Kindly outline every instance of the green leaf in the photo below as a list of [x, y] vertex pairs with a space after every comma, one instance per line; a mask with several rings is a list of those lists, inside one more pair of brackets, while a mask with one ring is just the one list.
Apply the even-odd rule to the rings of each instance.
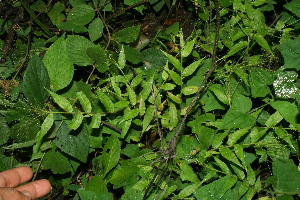
[[142, 132], [146, 132], [145, 131], [151, 122], [153, 118], [155, 113], [154, 112], [154, 107], [153, 105], [149, 105], [147, 109], [146, 110], [142, 124], [143, 129]]
[[74, 67], [71, 61], [68, 56], [67, 52], [66, 43], [66, 42], [63, 35], [62, 37], [55, 41], [49, 48], [46, 52], [44, 56], [43, 61], [44, 64], [47, 69], [50, 80], [50, 87], [54, 92], [58, 90], [62, 89], [69, 85], [73, 77], [74, 71]]
[[143, 58], [143, 60], [142, 58], [144, 65], [144, 70], [153, 69], [162, 69], [165, 64], [166, 64], [167, 60], [167, 58], [161, 50], [154, 48], [150, 48], [143, 50], [141, 54]]
[[72, 112], [73, 110], [73, 108], [70, 102], [65, 98], [64, 97], [57, 94], [53, 92], [48, 90], [48, 91], [53, 98], [54, 100], [60, 107], [61, 108], [67, 112]]
[[171, 55], [165, 52], [163, 52], [166, 56], [170, 62], [177, 70], [182, 71], [183, 69], [183, 68], [179, 60]]
[[118, 164], [120, 157], [121, 148], [119, 140], [117, 136], [115, 135], [111, 135], [106, 142], [102, 152], [103, 152], [102, 156], [104, 171], [104, 176], [113, 168]]
[[248, 42], [246, 41], [242, 41], [237, 43], [232, 47], [231, 47], [230, 51], [223, 57], [223, 59], [227, 58], [239, 52], [243, 49], [248, 46]]
[[93, 110], [92, 109], [91, 103], [87, 97], [84, 93], [85, 92], [79, 91], [81, 92], [77, 92], [76, 95], [79, 100], [82, 107], [85, 112], [89, 113]]
[[299, 111], [296, 105], [292, 103], [285, 101], [276, 101], [271, 103], [271, 106], [279, 112], [284, 119], [299, 130], [300, 130], [300, 125], [298, 120], [299, 115]]
[[240, 128], [244, 128], [253, 126], [255, 124], [256, 120], [256, 118], [249, 114], [245, 113], [238, 112], [231, 109], [229, 109], [229, 110], [225, 115], [223, 119], [221, 129]]
[[168, 72], [171, 78], [174, 82], [175, 83], [178, 85], [182, 85], [182, 80], [179, 74], [171, 70], [168, 71]]
[[189, 196], [195, 192], [201, 185], [201, 183], [195, 183], [191, 185], [189, 185], [181, 190], [178, 195], [179, 198], [184, 198]]
[[242, 137], [248, 132], [251, 127], [245, 127], [247, 128], [240, 129], [229, 135], [229, 137], [227, 143], [230, 147], [231, 146], [234, 144]]
[[73, 130], [68, 128], [66, 123], [62, 123], [62, 125], [58, 128], [57, 133], [55, 140], [53, 140], [54, 144], [65, 153], [84, 163], [85, 162], [86, 162], [89, 151], [89, 135], [88, 130], [86, 125], [84, 124], [77, 129], [78, 130]]
[[47, 70], [39, 56], [33, 55], [33, 56], [30, 60], [24, 74], [23, 79], [23, 93], [30, 103], [37, 105], [42, 105], [48, 99], [49, 95], [49, 93], [45, 90], [50, 88], [50, 81]]
[[266, 50], [270, 52], [271, 52], [271, 51], [270, 47], [268, 43], [264, 38], [263, 36], [257, 33], [257, 34], [254, 35], [253, 38], [258, 44]]
[[233, 151], [232, 152], [229, 148], [222, 146], [220, 146], [219, 150], [222, 156], [226, 159], [232, 162], [241, 167], [243, 167], [240, 163], [237, 157], [236, 156]]
[[188, 66], [183, 70], [182, 75], [184, 77], [188, 76], [194, 73], [199, 66], [200, 64], [203, 60], [198, 60], [194, 62]]
[[64, 174], [68, 172], [72, 171], [72, 169], [69, 161], [67, 157], [66, 157], [61, 153], [58, 151], [52, 150], [48, 152], [47, 152], [44, 157], [42, 161], [42, 163], [43, 169], [48, 170], [48, 169], [52, 171], [52, 173], [57, 174]]
[[118, 63], [119, 68], [122, 69], [125, 67], [126, 59], [125, 60], [125, 55], [123, 46], [122, 46], [119, 54]]
[[275, 134], [280, 138], [289, 144], [290, 147], [295, 151], [296, 151], [296, 149], [292, 141], [293, 139], [292, 140], [292, 135], [288, 133], [285, 129], [277, 127], [275, 129]]
[[137, 108], [130, 110], [132, 109], [129, 108], [125, 109], [124, 114], [124, 115], [123, 119], [125, 120], [129, 120], [135, 118], [139, 113], [139, 109]]
[[194, 39], [186, 43], [181, 52], [181, 56], [184, 57], [185, 57], [189, 56], [192, 51], [196, 40]]
[[82, 5], [77, 5], [74, 7], [72, 9], [68, 14], [67, 18], [68, 22], [78, 25], [85, 25], [92, 21], [95, 15], [94, 9], [90, 6], [86, 4], [80, 4]]
[[186, 86], [188, 87], [184, 87], [181, 92], [185, 95], [189, 95], [194, 94], [198, 91], [199, 87], [197, 86]]
[[216, 160], [216, 165], [220, 167], [221, 171], [225, 174], [231, 174], [231, 172], [229, 168], [226, 163], [216, 157], [214, 157], [215, 162]]
[[224, 87], [220, 84], [212, 84], [209, 88], [209, 90], [213, 92], [216, 96], [218, 99], [219, 100], [223, 103], [227, 105], [229, 104], [229, 99], [226, 93], [225, 92]]
[[131, 105], [135, 106], [133, 105], [135, 105], [137, 101], [137, 97], [133, 89], [128, 85], [127, 88], [128, 95]]
[[110, 98], [103, 92], [101, 91], [103, 90], [98, 89], [97, 91], [97, 95], [101, 102], [104, 106], [108, 112], [114, 112], [114, 105]]
[[285, 69], [289, 68], [293, 68], [297, 70], [299, 70], [300, 68], [300, 56], [299, 58], [300, 50], [299, 48], [300, 44], [300, 37], [297, 37], [296, 39], [288, 41], [278, 46], [278, 48], [283, 56], [284, 58], [284, 67]]
[[92, 117], [92, 121], [91, 124], [92, 128], [99, 128], [100, 127], [102, 115], [98, 113], [96, 114]]
[[43, 123], [41, 126], [41, 130], [37, 133], [36, 137], [36, 141], [39, 142], [41, 142], [43, 137], [44, 137], [49, 130], [52, 126], [54, 122], [54, 117], [52, 113], [51, 113], [49, 114], [48, 114]]
[[120, 30], [112, 35], [113, 38], [120, 42], [129, 43], [135, 41], [138, 37], [140, 33], [140, 26], [131, 26], [133, 27], [128, 27], [121, 30]]
[[105, 180], [103, 180], [103, 176], [101, 175], [97, 175], [95, 176], [90, 180], [85, 188], [85, 190], [95, 192], [99, 192], [97, 193], [104, 192], [108, 192], [108, 189], [107, 189]]
[[88, 30], [89, 36], [91, 41], [93, 42], [101, 37], [103, 32], [104, 26], [102, 20], [99, 18], [95, 18], [89, 25]]
[[285, 8], [290, 11], [294, 14], [299, 18], [300, 18], [300, 6], [299, 8], [300, 1], [298, 0], [292, 0], [292, 1], [284, 5]]
[[263, 68], [261, 68], [251, 67], [249, 73], [250, 77], [249, 75], [251, 90], [251, 92], [253, 97], [265, 97], [269, 92], [270, 94], [270, 90], [268, 86], [272, 84], [274, 80], [274, 76], [273, 72], [270, 71]]
[[277, 160], [273, 161], [272, 165], [273, 177], [271, 177], [271, 182], [276, 192], [282, 193], [299, 194], [300, 192], [299, 181], [300, 183], [300, 173], [297, 167], [291, 159], [283, 161], [279, 160]]
[[68, 123], [68, 128], [75, 130], [81, 125], [83, 120], [83, 116], [81, 112], [77, 112], [73, 117], [70, 123]]
[[172, 90], [177, 86], [174, 84], [170, 83], [166, 83], [162, 85], [161, 88], [161, 89], [166, 90]]
[[190, 167], [187, 163], [181, 162], [179, 166], [181, 171], [180, 173], [180, 177], [182, 181], [189, 181], [193, 183], [195, 183], [199, 181], [198, 177], [197, 176], [194, 172], [191, 166]]
[[80, 197], [80, 199], [85, 200], [93, 200], [102, 199], [109, 200], [113, 200], [113, 194], [109, 192], [95, 192], [82, 189], [80, 189], [79, 188], [78, 193]]
[[89, 57], [87, 53], [87, 49], [93, 47], [94, 45], [92, 42], [84, 37], [77, 35], [69, 35], [66, 40], [66, 42], [67, 52], [70, 59], [73, 63], [74, 64], [81, 66], [93, 65], [93, 60]]
[[276, 112], [271, 115], [266, 122], [265, 125], [269, 128], [276, 126], [283, 118], [277, 110]]
[[[0, 146], [1, 146], [6, 143], [9, 139], [9, 133], [10, 129], [6, 122], [5, 118], [1, 115], [0, 116], [0, 122], [2, 125], [0, 127]], [[17, 144], [15, 143], [14, 143], [12, 144]]]

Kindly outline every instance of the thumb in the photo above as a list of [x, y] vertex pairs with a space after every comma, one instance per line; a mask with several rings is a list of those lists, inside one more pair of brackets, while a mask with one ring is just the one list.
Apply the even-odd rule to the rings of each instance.
[[0, 188], [0, 200], [31, 200], [31, 194], [27, 191], [18, 191], [12, 188]]

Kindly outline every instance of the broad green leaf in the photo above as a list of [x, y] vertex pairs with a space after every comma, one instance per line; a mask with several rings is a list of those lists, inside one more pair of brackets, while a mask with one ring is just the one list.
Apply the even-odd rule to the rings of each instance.
[[87, 184], [85, 188], [85, 190], [95, 192], [108, 192], [108, 191], [105, 180], [102, 179], [105, 178], [101, 175], [97, 175], [93, 177], [92, 177], [90, 181]]
[[226, 93], [225, 92], [224, 87], [222, 85], [218, 84], [212, 84], [209, 88], [209, 90], [213, 92], [216, 96], [218, 99], [219, 100], [223, 103], [227, 105], [229, 104], [229, 99]]
[[110, 98], [103, 92], [101, 91], [103, 90], [98, 89], [97, 91], [97, 95], [101, 102], [104, 106], [108, 112], [114, 112], [114, 105]]
[[76, 112], [78, 113], [75, 113], [70, 123], [68, 123], [68, 128], [76, 130], [82, 123], [83, 119], [83, 116], [81, 112]]
[[101, 37], [103, 32], [104, 26], [102, 20], [99, 18], [95, 18], [89, 25], [88, 30], [89, 36], [91, 41], [93, 42]]
[[24, 148], [32, 146], [36, 143], [36, 142], [35, 138], [34, 140], [32, 140], [20, 143], [14, 143], [5, 147], [2, 148], [4, 149], [10, 149], [14, 150], [15, 149]]
[[177, 86], [174, 84], [170, 83], [166, 83], [162, 85], [161, 88], [161, 89], [166, 90], [172, 90]]
[[216, 157], [214, 157], [214, 160], [217, 162], [215, 164], [219, 167], [224, 174], [232, 174], [229, 168], [226, 163], [225, 163], [221, 160]]
[[297, 37], [296, 39], [288, 41], [278, 46], [278, 48], [280, 51], [284, 58], [284, 68], [293, 68], [297, 70], [299, 70], [300, 68], [300, 56], [299, 58], [300, 50], [299, 48], [300, 44], [300, 37]]
[[147, 128], [151, 122], [153, 118], [155, 113], [154, 112], [154, 107], [153, 105], [149, 105], [147, 109], [146, 110], [142, 124], [143, 129], [142, 132], [144, 132]]
[[91, 123], [92, 128], [99, 128], [100, 127], [102, 115], [99, 113], [95, 114], [92, 118], [92, 122]]
[[243, 49], [248, 46], [248, 42], [246, 41], [242, 41], [238, 43], [237, 43], [232, 47], [231, 48], [229, 52], [223, 57], [223, 59], [227, 58], [239, 52]]
[[85, 4], [81, 4], [74, 7], [72, 9], [68, 14], [67, 18], [68, 22], [78, 25], [85, 25], [92, 21], [92, 20], [94, 17], [95, 13], [93, 8], [89, 5]]
[[271, 115], [266, 122], [265, 125], [270, 128], [276, 126], [283, 118], [277, 110], [276, 112]]
[[79, 188], [78, 193], [80, 197], [80, 199], [87, 200], [95, 200], [100, 199], [111, 200], [115, 199], [113, 197], [113, 194], [109, 192], [97, 192], [89, 191], [84, 189], [80, 189]]
[[179, 60], [171, 55], [165, 52], [163, 52], [166, 56], [170, 62], [177, 70], [182, 71], [183, 69], [183, 68]]
[[[0, 146], [1, 146], [6, 143], [9, 139], [9, 135], [10, 135], [9, 133], [10, 129], [6, 122], [5, 118], [0, 114], [0, 122], [2, 125], [0, 127]], [[12, 143], [15, 144], [17, 143]]]
[[232, 110], [238, 112], [244, 113], [249, 112], [252, 107], [252, 102], [250, 98], [249, 97], [245, 97], [245, 96], [239, 93], [235, 93], [232, 98], [232, 102], [231, 102], [232, 104], [230, 110]]
[[258, 44], [266, 50], [270, 52], [271, 51], [270, 47], [268, 43], [264, 38], [263, 36], [257, 33], [257, 34], [254, 35], [253, 38]]
[[87, 159], [89, 151], [89, 135], [87, 127], [84, 123], [77, 130], [73, 130], [68, 128], [66, 123], [62, 123], [60, 127], [58, 128], [57, 132], [56, 137], [53, 141], [55, 145], [65, 153], [84, 163]]
[[227, 136], [229, 133], [229, 131], [224, 131], [224, 132], [217, 134], [212, 142], [212, 147], [215, 148], [219, 148], [219, 147], [223, 142], [223, 141]]
[[175, 104], [171, 102], [169, 102], [169, 129], [171, 130], [176, 127], [176, 126], [178, 122], [178, 112], [177, 114], [178, 110], [176, 108]]
[[292, 141], [293, 139], [292, 140], [292, 135], [288, 133], [285, 129], [277, 127], [275, 129], [275, 133], [276, 135], [287, 143], [288, 143], [291, 148], [295, 151], [296, 151], [296, 149]]
[[39, 142], [41, 142], [43, 137], [44, 137], [49, 130], [52, 126], [54, 122], [54, 117], [52, 113], [51, 113], [49, 114], [48, 114], [43, 123], [41, 126], [41, 130], [37, 133], [36, 137], [36, 141]]
[[245, 159], [245, 154], [244, 150], [242, 146], [238, 144], [235, 144], [234, 147], [234, 153], [235, 153], [237, 157], [240, 161], [243, 166], [243, 167], [246, 171], [247, 167]]
[[201, 183], [195, 183], [191, 185], [189, 185], [187, 186], [180, 191], [178, 195], [179, 198], [184, 198], [189, 196], [195, 192], [195, 190], [197, 190], [201, 185]]
[[299, 112], [298, 108], [295, 104], [285, 101], [276, 101], [271, 103], [271, 106], [279, 112], [284, 119], [299, 130], [300, 130], [300, 125], [298, 119], [299, 121]]
[[225, 115], [223, 119], [221, 129], [240, 128], [244, 128], [253, 126], [255, 124], [256, 120], [256, 118], [249, 114], [245, 113], [238, 112], [231, 109], [229, 109], [229, 110]]
[[230, 146], [234, 145], [237, 141], [247, 133], [251, 127], [245, 127], [247, 128], [240, 129], [229, 135], [229, 137], [227, 141], [227, 144]]
[[53, 98], [54, 100], [60, 107], [61, 108], [67, 112], [72, 112], [73, 110], [73, 108], [70, 102], [64, 97], [57, 94], [53, 92], [48, 90], [48, 91]]
[[127, 45], [122, 45], [124, 49], [125, 56], [127, 61], [131, 62], [133, 64], [137, 64], [143, 61], [144, 58], [143, 57], [141, 53], [142, 52], [140, 52], [135, 48], [131, 47]]
[[56, 2], [52, 7], [50, 11], [48, 12], [47, 13], [47, 14], [49, 17], [53, 25], [55, 25], [64, 21], [66, 17], [65, 16], [62, 12], [65, 10], [65, 7], [63, 3], [61, 2]]
[[43, 61], [44, 64], [47, 69], [50, 80], [50, 88], [54, 91], [56, 91], [64, 88], [69, 85], [73, 77], [74, 71], [74, 67], [67, 53], [66, 42], [67, 41], [63, 38], [65, 37], [63, 35], [62, 37], [55, 41], [49, 48], [46, 52], [44, 56]]
[[122, 166], [121, 168], [114, 170], [113, 174], [112, 175], [109, 180], [109, 182], [120, 187], [124, 185], [128, 179], [129, 179], [137, 173], [139, 169], [136, 165], [131, 165], [133, 166]]
[[28, 64], [28, 66], [25, 71], [23, 78], [23, 92], [25, 96], [28, 100], [31, 103], [35, 105], [41, 105], [46, 101], [49, 96], [49, 93], [45, 90], [50, 88], [50, 81], [47, 70], [39, 56], [33, 55]]
[[184, 57], [185, 57], [189, 56], [192, 51], [196, 40], [194, 39], [190, 41], [185, 44], [181, 52], [181, 56]]
[[251, 143], [254, 144], [260, 140], [258, 139], [260, 139], [265, 135], [268, 130], [267, 128], [260, 130], [255, 127], [254, 127], [250, 133]]
[[121, 148], [119, 139], [118, 138], [116, 135], [111, 135], [106, 142], [102, 152], [103, 152], [102, 157], [104, 169], [104, 176], [113, 168], [118, 164], [120, 157]]
[[181, 92], [185, 95], [189, 95], [194, 94], [198, 91], [199, 87], [197, 86], [186, 86], [188, 87], [184, 87]]
[[293, 160], [289, 159], [284, 161], [278, 160], [273, 161], [272, 165], [273, 177], [270, 178], [272, 184], [275, 189], [276, 192], [285, 193], [295, 194], [299, 194], [300, 192], [299, 181], [300, 183], [300, 173], [293, 161]]
[[48, 114], [48, 115], [45, 119], [42, 125], [41, 124], [41, 129], [36, 135], [36, 143], [33, 147], [33, 151], [32, 155], [31, 160], [38, 159], [42, 157], [42, 154], [40, 149], [42, 142], [43, 137], [44, 137], [52, 126], [54, 122], [54, 118], [52, 113], [50, 114]]
[[232, 162], [241, 167], [243, 167], [240, 163], [237, 157], [236, 156], [233, 151], [232, 152], [229, 148], [222, 146], [220, 146], [219, 150], [222, 156], [226, 159]]
[[253, 97], [265, 97], [269, 92], [270, 94], [270, 89], [268, 85], [270, 85], [273, 83], [275, 76], [274, 78], [274, 73], [269, 70], [263, 68], [251, 67], [249, 71], [249, 76], [251, 91]]
[[194, 62], [188, 66], [184, 69], [183, 68], [182, 76], [185, 77], [190, 75], [194, 73], [199, 66], [200, 64], [203, 60], [198, 60]]
[[128, 119], [130, 120], [126, 120], [125, 123], [124, 121], [122, 127], [121, 138], [124, 138], [127, 134], [132, 122], [132, 119]]
[[76, 35], [69, 35], [66, 40], [66, 42], [67, 52], [70, 59], [73, 63], [74, 64], [81, 66], [86, 66], [91, 65], [93, 64], [93, 60], [89, 57], [87, 53], [87, 49], [93, 47], [94, 45], [91, 41], [86, 38], [82, 36]]
[[[208, 200], [213, 199], [217, 199], [226, 200], [224, 199], [238, 200], [238, 194], [233, 193], [232, 190], [229, 189], [232, 188], [236, 182], [237, 181], [235, 176], [228, 175], [224, 177], [214, 181], [206, 185], [201, 187], [195, 191], [194, 195], [196, 198], [197, 199], [206, 199]], [[226, 197], [226, 194], [227, 195], [229, 196]], [[224, 198], [221, 197], [223, 197], [224, 195]]]
[[120, 50], [118, 61], [118, 65], [120, 69], [123, 69], [125, 66], [126, 61], [125, 56], [123, 45]]
[[164, 65], [165, 65], [167, 61], [167, 57], [165, 55], [161, 50], [154, 48], [147, 48], [141, 52], [142, 54], [143, 61], [144, 65], [143, 67], [146, 73], [149, 69], [162, 69]]
[[178, 85], [182, 85], [182, 80], [179, 74], [171, 70], [168, 71], [168, 72], [171, 78], [174, 82], [174, 83]]
[[184, 162], [181, 162], [179, 165], [181, 171], [180, 173], [180, 177], [182, 181], [189, 181], [193, 183], [195, 183], [199, 182], [199, 180], [197, 176], [194, 172], [191, 166]]
[[76, 95], [79, 100], [82, 107], [85, 112], [90, 113], [92, 110], [91, 102], [90, 101], [84, 93], [85, 92], [79, 91], [81, 92], [77, 92]]
[[137, 102], [137, 98], [136, 94], [132, 88], [128, 85], [127, 84], [127, 89], [128, 95], [131, 105], [133, 105], [134, 106]]
[[47, 170], [51, 170], [53, 174], [64, 174], [68, 172], [72, 171], [72, 169], [69, 161], [68, 158], [58, 151], [52, 150], [48, 152], [47, 152], [43, 158], [42, 163], [43, 169]]
[[120, 30], [112, 35], [113, 38], [120, 42], [129, 43], [135, 41], [138, 37], [140, 33], [140, 26], [131, 26], [133, 27], [128, 27], [121, 30]]
[[300, 14], [299, 5], [300, 1], [298, 0], [292, 0], [292, 1], [284, 5], [284, 7], [290, 11], [294, 14], [299, 18], [300, 18]]
[[124, 114], [124, 115], [123, 119], [125, 120], [129, 120], [134, 118], [139, 114], [139, 110], [138, 108], [130, 110], [132, 109], [129, 108], [125, 109]]

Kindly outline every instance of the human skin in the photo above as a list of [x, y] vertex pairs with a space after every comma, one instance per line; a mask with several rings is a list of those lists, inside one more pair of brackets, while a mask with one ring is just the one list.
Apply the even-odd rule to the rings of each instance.
[[18, 168], [11, 169], [6, 171], [0, 172], [0, 200], [31, 200], [39, 198], [47, 194], [51, 191], [51, 185], [49, 181], [45, 179], [43, 179], [27, 183], [21, 186], [18, 186], [28, 181], [32, 178], [33, 174], [31, 168], [27, 167], [16, 167]]

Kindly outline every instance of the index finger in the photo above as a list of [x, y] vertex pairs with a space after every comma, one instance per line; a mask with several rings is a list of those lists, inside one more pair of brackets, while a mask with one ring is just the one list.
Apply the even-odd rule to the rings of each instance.
[[16, 188], [15, 189], [19, 191], [27, 191], [31, 194], [31, 198], [34, 199], [36, 199], [46, 195], [51, 192], [51, 185], [49, 181], [45, 179], [40, 179], [42, 180], [39, 180], [20, 186]]
[[0, 187], [14, 187], [28, 181], [32, 178], [33, 174], [31, 168], [27, 167], [18, 167], [13, 169], [12, 169], [2, 172], [0, 172]]

